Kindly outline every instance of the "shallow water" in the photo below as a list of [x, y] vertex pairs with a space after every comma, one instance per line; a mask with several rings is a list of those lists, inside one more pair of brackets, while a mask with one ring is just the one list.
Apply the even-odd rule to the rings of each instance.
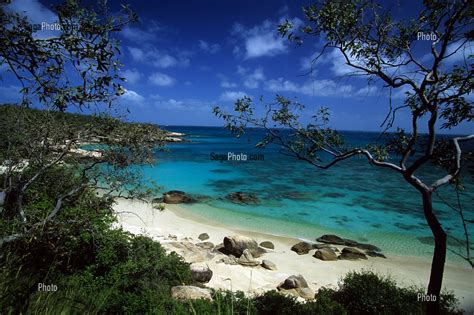
[[[167, 127], [168, 130], [185, 133], [192, 142], [170, 144], [165, 151], [156, 151], [157, 166], [134, 166], [143, 172], [144, 180], [153, 179], [166, 191], [174, 189], [193, 194], [206, 195], [212, 197], [203, 204], [185, 206], [186, 211], [211, 220], [258, 231], [313, 240], [321, 234], [330, 232], [379, 245], [385, 251], [403, 254], [430, 257], [433, 248], [425, 238], [432, 235], [423, 217], [420, 195], [395, 172], [370, 166], [365, 159], [357, 158], [342, 163], [328, 170], [319, 170], [303, 162], [281, 155], [277, 148], [267, 147], [263, 151], [254, 147], [257, 140], [263, 135], [262, 131], [253, 130], [239, 140], [222, 128], [200, 127]], [[461, 239], [463, 235], [460, 217], [435, 196], [435, 208], [448, 234]], [[227, 155], [228, 152], [264, 155], [264, 160], [243, 162], [231, 161], [222, 162], [211, 160], [211, 153]], [[257, 205], [237, 205], [222, 198], [233, 191], [242, 191], [254, 193], [262, 202]], [[365, 132], [344, 132], [345, 140], [352, 145], [364, 145], [377, 139], [378, 134]], [[472, 176], [466, 184], [468, 189], [461, 196], [466, 211], [472, 211], [473, 187]], [[421, 170], [420, 176], [430, 183], [444, 173], [433, 168]], [[446, 186], [439, 193], [451, 202], [455, 202], [453, 190]]]

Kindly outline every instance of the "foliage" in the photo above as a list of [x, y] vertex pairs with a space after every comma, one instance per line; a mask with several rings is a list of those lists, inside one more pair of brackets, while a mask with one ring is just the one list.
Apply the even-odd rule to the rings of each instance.
[[65, 111], [68, 107], [75, 106], [81, 107], [104, 102], [111, 106], [113, 98], [124, 93], [118, 73], [121, 63], [117, 57], [120, 53], [118, 40], [113, 36], [126, 24], [137, 20], [137, 16], [125, 6], [120, 14], [114, 16], [109, 14], [104, 0], [93, 6], [86, 6], [82, 1], [68, 0], [60, 3], [53, 8], [61, 28], [57, 35], [45, 35], [41, 32], [36, 33], [26, 17], [5, 10], [3, 5], [0, 9], [0, 18], [2, 22], [0, 26], [0, 65], [5, 64], [22, 85], [23, 105], [29, 105], [34, 101], [38, 101], [47, 107]]
[[[404, 314], [408, 313], [417, 314], [424, 314], [423, 303], [418, 300], [418, 294], [425, 294], [424, 289], [413, 287], [399, 287], [392, 278], [385, 276], [367, 270], [360, 272], [351, 272], [345, 275], [343, 279], [339, 282], [339, 288], [335, 291], [323, 293], [342, 305], [348, 310], [349, 314]], [[453, 294], [448, 292], [441, 295], [441, 312], [447, 314], [455, 314], [459, 312], [457, 308], [458, 301]]]
[[[66, 309], [78, 312], [99, 312], [127, 313], [146, 312], [156, 304], [157, 296], [168, 299], [171, 286], [191, 282], [189, 266], [176, 253], [166, 254], [160, 244], [144, 236], [134, 236], [119, 229], [111, 229], [114, 218], [111, 208], [112, 198], [100, 197], [88, 189], [84, 189], [82, 192], [67, 201], [54, 220], [34, 229], [28, 236], [2, 246], [1, 267], [1, 284], [2, 290], [0, 300], [3, 312], [27, 310], [42, 313], [46, 311]], [[44, 217], [56, 199], [57, 194], [61, 194], [68, 182], [72, 185], [77, 178], [72, 170], [62, 167], [57, 167], [43, 174], [31, 188], [25, 198], [25, 204], [31, 216]], [[38, 292], [38, 283], [53, 284], [58, 285], [58, 291], [49, 293]], [[10, 221], [0, 220], [2, 231], [11, 228]]]

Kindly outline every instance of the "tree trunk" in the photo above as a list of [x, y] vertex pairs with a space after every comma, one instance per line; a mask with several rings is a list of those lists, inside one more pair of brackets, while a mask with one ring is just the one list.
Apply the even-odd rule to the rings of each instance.
[[446, 254], [446, 244], [447, 236], [436, 216], [433, 212], [432, 197], [431, 192], [425, 191], [423, 194], [423, 203], [424, 215], [434, 237], [435, 245], [434, 252], [432, 260], [431, 271], [426, 300], [427, 302], [427, 314], [440, 314], [440, 295], [442, 284]]

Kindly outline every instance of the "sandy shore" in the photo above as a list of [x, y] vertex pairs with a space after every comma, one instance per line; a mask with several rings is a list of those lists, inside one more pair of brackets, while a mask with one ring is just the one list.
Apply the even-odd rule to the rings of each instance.
[[[214, 288], [218, 288], [244, 291], [248, 294], [256, 294], [275, 289], [277, 285], [289, 276], [299, 274], [303, 275], [312, 289], [317, 291], [321, 286], [335, 288], [343, 275], [352, 270], [370, 269], [383, 274], [390, 274], [399, 284], [425, 287], [429, 277], [430, 262], [417, 257], [395, 256], [388, 253], [387, 259], [371, 257], [367, 260], [353, 261], [322, 261], [312, 257], [314, 250], [305, 255], [299, 255], [289, 249], [300, 240], [246, 231], [226, 226], [208, 223], [196, 218], [184, 217], [180, 205], [167, 205], [164, 211], [155, 210], [149, 203], [134, 200], [118, 199], [114, 208], [118, 215], [119, 223], [124, 229], [135, 234], [142, 234], [147, 235], [161, 242], [168, 251], [173, 250], [183, 255], [187, 261], [200, 265], [208, 266], [214, 274], [207, 286]], [[239, 265], [231, 265], [218, 262], [223, 255], [211, 255], [204, 257], [188, 256], [185, 250], [181, 250], [181, 244], [192, 245], [200, 241], [197, 237], [202, 233], [206, 233], [211, 237], [207, 240], [216, 245], [222, 243], [225, 236], [242, 235], [251, 237], [259, 243], [263, 241], [271, 241], [276, 247], [258, 259], [266, 259], [276, 264], [278, 270], [272, 271], [259, 267], [246, 267]], [[474, 273], [469, 266], [452, 265], [448, 263], [445, 270], [444, 285], [447, 289], [453, 290], [460, 300], [461, 306], [465, 311], [474, 312]]]

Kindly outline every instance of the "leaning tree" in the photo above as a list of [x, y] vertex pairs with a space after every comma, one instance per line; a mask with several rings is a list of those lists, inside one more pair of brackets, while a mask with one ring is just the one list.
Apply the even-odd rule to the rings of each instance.
[[[117, 98], [126, 93], [120, 74], [120, 42], [117, 35], [125, 25], [137, 20], [137, 16], [126, 5], [122, 5], [122, 10], [110, 13], [104, 0], [90, 5], [79, 0], [66, 0], [52, 7], [56, 21], [61, 30], [46, 32], [39, 30], [23, 15], [8, 10], [8, 6], [0, 6], [0, 65], [4, 70], [1, 76], [13, 78], [20, 86], [21, 103], [2, 107], [0, 117], [0, 246], [3, 250], [15, 241], [27, 238], [53, 221], [64, 206], [84, 190], [102, 188], [105, 195], [118, 194], [127, 190], [128, 195], [143, 195], [137, 188], [141, 179], [127, 168], [130, 164], [152, 162], [154, 147], [163, 143], [164, 133], [154, 126], [141, 124], [126, 124], [110, 114], [116, 107]], [[63, 191], [59, 193], [54, 204], [45, 215], [40, 217], [25, 205], [27, 195], [40, 178], [60, 167], [73, 169], [79, 178], [74, 185], [63, 185]], [[103, 149], [92, 153], [80, 149], [86, 143]], [[89, 117], [65, 115], [64, 112], [87, 113]]]
[[[383, 133], [387, 133], [397, 126], [397, 112], [408, 111], [411, 118], [411, 130], [396, 129], [383, 144], [364, 147], [348, 148], [339, 134], [328, 126], [329, 111], [322, 107], [307, 126], [300, 122], [299, 112], [303, 105], [279, 95], [273, 104], [266, 104], [263, 116], [259, 115], [251, 99], [247, 97], [237, 100], [233, 109], [235, 113], [229, 113], [218, 107], [214, 109], [215, 114], [225, 120], [227, 129], [240, 134], [247, 126], [265, 127], [266, 135], [256, 146], [265, 146], [271, 143], [279, 145], [282, 153], [305, 161], [318, 168], [327, 169], [354, 156], [364, 156], [370, 164], [396, 173], [417, 190], [421, 196], [424, 216], [434, 236], [434, 251], [427, 294], [435, 296], [437, 301], [428, 303], [427, 308], [429, 314], [439, 313], [439, 305], [447, 247], [447, 235], [433, 207], [433, 194], [442, 186], [460, 181], [462, 142], [474, 139], [474, 135], [452, 138], [449, 143], [439, 138], [438, 127], [450, 129], [472, 120], [474, 116], [471, 92], [473, 81], [472, 56], [463, 55], [463, 49], [471, 43], [474, 34], [472, 28], [473, 4], [467, 1], [425, 1], [423, 10], [414, 19], [395, 19], [381, 6], [370, 1], [327, 1], [304, 7], [306, 25], [293, 25], [289, 20], [279, 26], [279, 33], [298, 45], [310, 38], [317, 37], [326, 43], [313, 60], [312, 66], [329, 50], [337, 50], [343, 57], [346, 65], [354, 71], [349, 74], [365, 76], [373, 83], [381, 83], [390, 93], [390, 110], [383, 124]], [[445, 170], [446, 174], [432, 183], [426, 183], [417, 173], [423, 166], [435, 164]], [[414, 51], [418, 32], [430, 33], [436, 36], [423, 56]], [[406, 96], [402, 105], [392, 106], [392, 90], [404, 92]], [[426, 125], [427, 135], [420, 133], [420, 125]], [[450, 63], [454, 59], [459, 62]]]

